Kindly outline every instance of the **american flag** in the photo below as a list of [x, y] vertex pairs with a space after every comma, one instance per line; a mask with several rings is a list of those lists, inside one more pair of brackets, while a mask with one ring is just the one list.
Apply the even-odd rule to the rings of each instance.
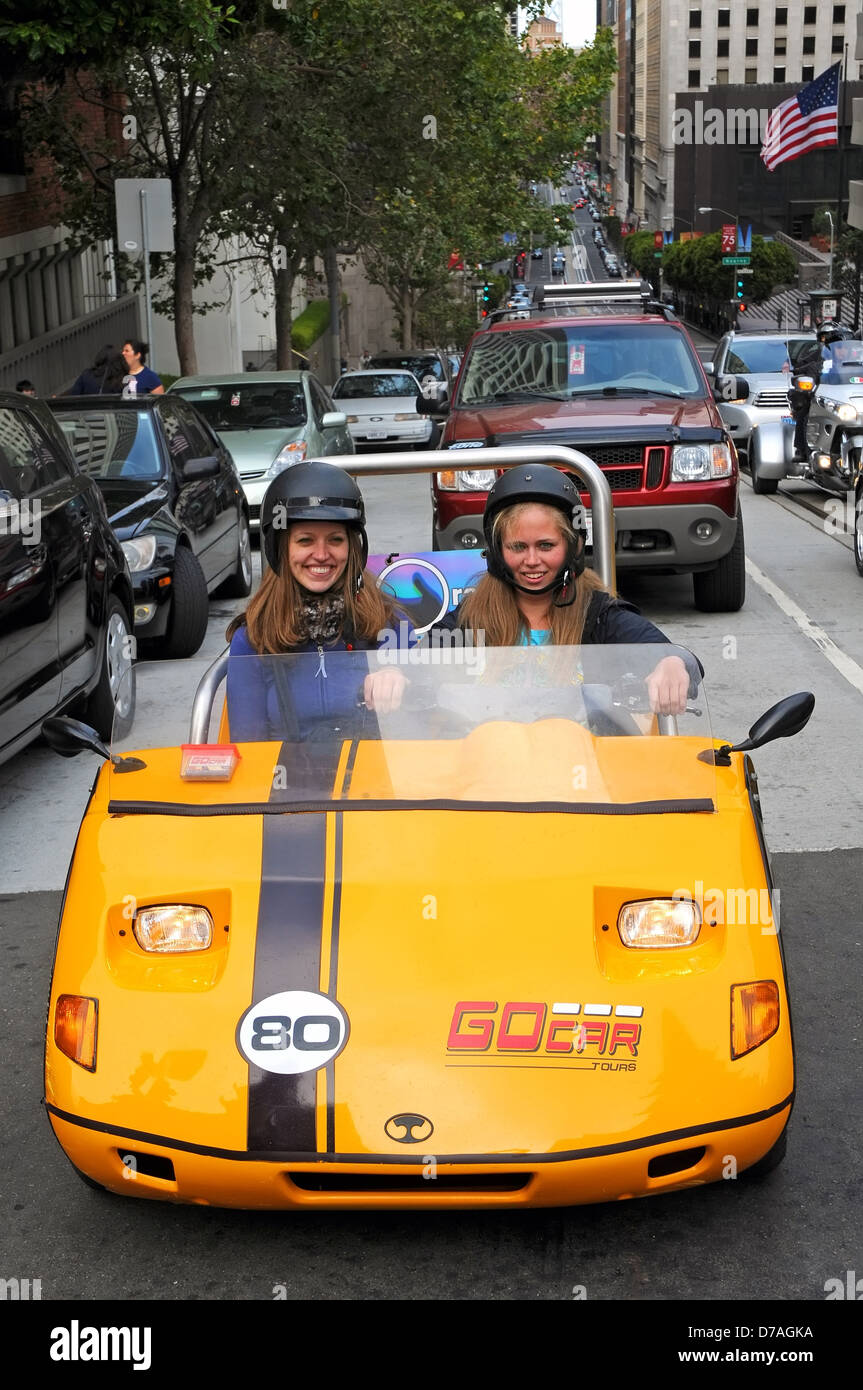
[[772, 170], [781, 163], [795, 159], [812, 149], [838, 145], [838, 100], [841, 63], [836, 63], [771, 112], [767, 123], [761, 157], [768, 170]]

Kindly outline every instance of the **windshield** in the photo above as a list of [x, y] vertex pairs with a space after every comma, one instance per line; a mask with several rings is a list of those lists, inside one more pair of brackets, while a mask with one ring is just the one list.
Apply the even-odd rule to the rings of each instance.
[[476, 337], [461, 371], [458, 404], [467, 405], [507, 404], [514, 399], [546, 397], [565, 400], [584, 395], [669, 395], [677, 397], [703, 397], [705, 389], [697, 358], [682, 333], [663, 324], [583, 322], [576, 324], [546, 324], [528, 329], [481, 334]]
[[391, 369], [401, 369], [410, 373], [420, 381], [426, 376], [431, 375], [440, 381], [445, 381], [445, 375], [443, 367], [436, 357], [408, 354], [396, 357], [391, 355], [381, 358], [372, 358], [370, 366], [374, 368]]
[[334, 399], [405, 398], [415, 399], [420, 391], [419, 383], [410, 373], [370, 373], [339, 379], [332, 393]]
[[297, 427], [306, 423], [306, 409], [304, 393], [301, 382], [252, 382], [244, 378], [236, 382], [183, 388], [175, 392], [193, 404], [216, 431], [244, 430]]
[[54, 413], [81, 470], [96, 481], [116, 479], [146, 481], [156, 481], [164, 476], [164, 468], [150, 411], [131, 408], [110, 408], [105, 406], [86, 410], [56, 409]]
[[[697, 756], [712, 744], [704, 689], [692, 685], [687, 711], [674, 720], [652, 714], [646, 680], [659, 661], [683, 651], [666, 645], [490, 648], [462, 645], [224, 658], [226, 680], [197, 697], [194, 738], [190, 737], [191, 694], [207, 667], [204, 662], [138, 664], [128, 679], [137, 685], [137, 704], [132, 728], [117, 725], [112, 747], [114, 757], [139, 756], [147, 768], [112, 768], [111, 800], [253, 806], [335, 802], [348, 811], [400, 803], [575, 810], [614, 806], [619, 814], [713, 809], [714, 767]], [[240, 756], [228, 781], [183, 779], [181, 744], [198, 744], [191, 754], [207, 772], [213, 744], [235, 745]], [[381, 682], [400, 687], [392, 708], [372, 707]]]
[[811, 336], [807, 338], [770, 338], [747, 340], [735, 339], [727, 356], [725, 371], [730, 373], [749, 374], [772, 374], [790, 371], [805, 348], [810, 347], [814, 340]]
[[851, 340], [832, 343], [828, 348], [829, 356], [824, 362], [821, 377], [821, 384], [863, 385], [863, 342]]

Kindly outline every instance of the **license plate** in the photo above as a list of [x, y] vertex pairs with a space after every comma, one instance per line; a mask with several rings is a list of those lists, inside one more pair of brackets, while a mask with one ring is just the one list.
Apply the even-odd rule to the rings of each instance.
[[781, 422], [784, 424], [791, 424], [795, 423], [793, 415], [783, 415], [781, 418]]
[[387, 437], [387, 431], [368, 431], [366, 437], [370, 440], [381, 440]]

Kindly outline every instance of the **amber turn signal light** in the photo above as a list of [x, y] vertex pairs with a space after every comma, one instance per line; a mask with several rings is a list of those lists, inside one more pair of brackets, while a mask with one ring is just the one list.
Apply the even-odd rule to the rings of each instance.
[[775, 981], [758, 981], [732, 986], [731, 995], [731, 1056], [735, 1059], [757, 1048], [777, 1031], [779, 1024], [779, 989]]
[[59, 1050], [73, 1061], [90, 1071], [95, 1071], [96, 1061], [98, 1003], [94, 998], [67, 994], [58, 997], [55, 1007], [54, 1040]]

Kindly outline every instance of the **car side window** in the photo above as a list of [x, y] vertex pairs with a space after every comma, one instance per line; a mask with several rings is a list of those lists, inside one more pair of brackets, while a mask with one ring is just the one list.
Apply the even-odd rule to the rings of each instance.
[[190, 459], [203, 456], [194, 448], [188, 423], [181, 413], [181, 408], [173, 402], [160, 402], [158, 408], [161, 415], [165, 437], [172, 462], [172, 468], [181, 470]]
[[182, 430], [191, 452], [186, 457], [199, 458], [208, 457], [218, 451], [218, 443], [210, 434], [208, 427], [193, 407], [186, 402], [175, 402], [174, 408], [180, 419]]
[[2, 407], [0, 411], [0, 454], [21, 496], [28, 496], [36, 493], [49, 484], [67, 479], [70, 475], [67, 468], [35, 426], [28, 420], [24, 411]]
[[327, 403], [323, 390], [319, 383], [313, 378], [309, 378], [309, 392], [311, 399], [315, 422], [319, 427], [323, 416], [331, 408]]

